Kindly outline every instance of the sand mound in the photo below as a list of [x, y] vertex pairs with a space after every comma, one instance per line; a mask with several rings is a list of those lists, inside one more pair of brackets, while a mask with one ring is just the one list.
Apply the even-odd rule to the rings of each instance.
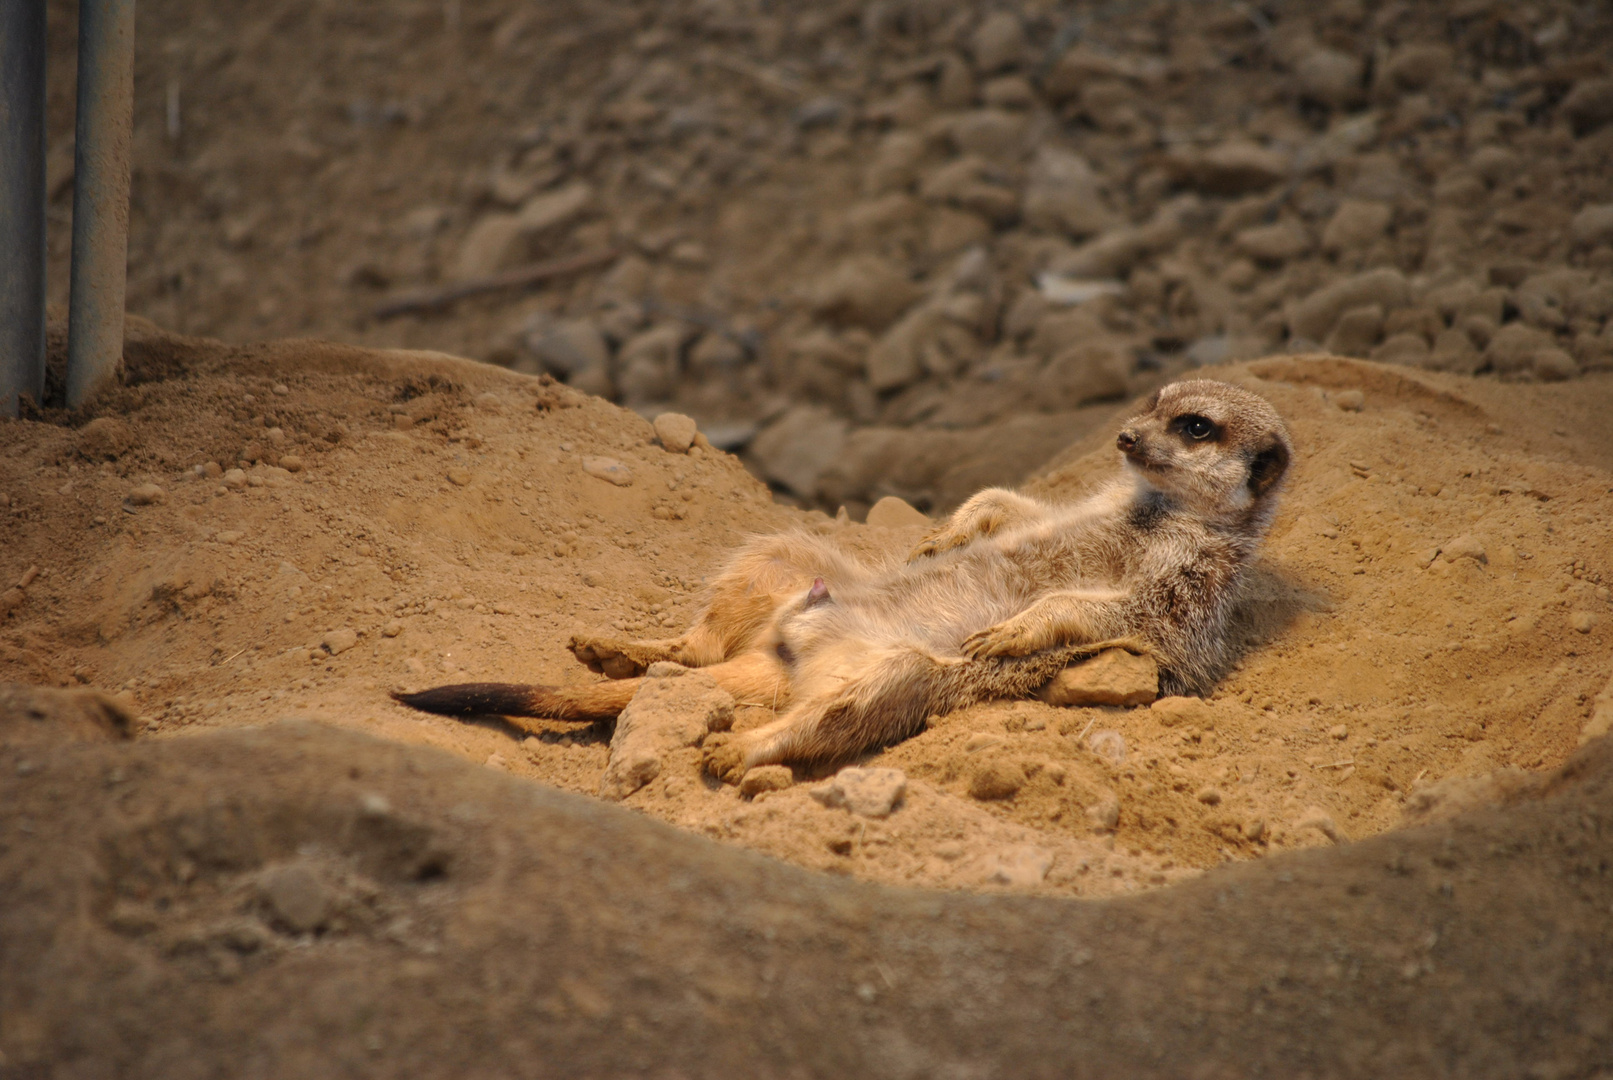
[[[9, 525], [0, 679], [119, 689], [156, 739], [301, 715], [400, 742], [432, 745], [507, 772], [594, 794], [605, 768], [610, 725], [551, 724], [541, 736], [413, 714], [386, 700], [388, 688], [488, 678], [573, 683], [593, 679], [562, 647], [576, 629], [657, 636], [691, 618], [702, 579], [745, 534], [795, 525], [824, 530], [861, 549], [910, 544], [921, 527], [875, 528], [781, 508], [733, 458], [703, 446], [673, 454], [637, 415], [544, 381], [449, 357], [292, 342], [244, 348], [168, 336], [142, 323], [131, 341], [130, 377], [81, 428], [27, 422], [0, 426], [0, 486]], [[695, 748], [683, 749], [625, 805], [675, 824], [811, 867], [918, 885], [1100, 895], [1162, 883], [1227, 860], [1361, 837], [1392, 827], [1424, 787], [1449, 778], [1559, 766], [1574, 748], [1610, 671], [1609, 593], [1600, 576], [1610, 557], [1609, 378], [1593, 376], [1570, 386], [1508, 386], [1329, 358], [1281, 358], [1215, 370], [1269, 397], [1292, 424], [1299, 450], [1290, 490], [1245, 611], [1243, 662], [1210, 698], [1139, 709], [1058, 709], [1032, 702], [993, 703], [939, 719], [928, 731], [865, 762], [907, 774], [906, 802], [890, 817], [874, 821], [819, 804], [802, 782], [751, 801], [698, 775]], [[1103, 436], [1053, 462], [1029, 486], [1069, 495], [1111, 465]], [[765, 703], [740, 703], [738, 728], [770, 719]]]
[[177, 1078], [229, 1076], [981, 1076], [1045, 1077], [1170, 1076], [1592, 1075], [1609, 1058], [1609, 806], [1613, 743], [1601, 739], [1533, 799], [1337, 849], [1221, 869], [1177, 888], [1119, 900], [1078, 902], [895, 889], [836, 879], [689, 836], [602, 803], [496, 774], [443, 754], [297, 723], [121, 745], [74, 743], [0, 748], [0, 800], [10, 820], [0, 851], [0, 1067], [8, 1074]]

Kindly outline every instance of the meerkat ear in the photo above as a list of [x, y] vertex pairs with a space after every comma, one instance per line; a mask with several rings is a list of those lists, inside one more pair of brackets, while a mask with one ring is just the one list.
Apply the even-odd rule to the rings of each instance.
[[1258, 498], [1269, 490], [1285, 475], [1290, 459], [1289, 448], [1283, 440], [1278, 438], [1257, 454], [1251, 462], [1248, 486], [1251, 492]]
[[817, 577], [813, 582], [805, 601], [804, 607], [808, 609], [830, 601], [831, 597], [827, 586], [823, 578]]

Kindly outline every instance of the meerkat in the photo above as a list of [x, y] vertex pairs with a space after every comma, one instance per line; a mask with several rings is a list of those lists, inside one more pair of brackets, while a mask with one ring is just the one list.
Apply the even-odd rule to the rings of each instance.
[[781, 713], [775, 721], [706, 747], [706, 770], [731, 782], [761, 763], [835, 763], [917, 734], [930, 718], [985, 699], [1029, 696], [1074, 658], [1112, 641], [1144, 647], [1158, 660], [1163, 694], [1202, 693], [1219, 677], [1227, 657], [1226, 629], [1241, 577], [1268, 530], [1292, 453], [1286, 426], [1268, 401], [1228, 383], [1194, 379], [1164, 386], [1117, 434], [1121, 473], [1083, 501], [1059, 506], [993, 487], [974, 495], [901, 561], [862, 563], [817, 534], [790, 533], [757, 539], [742, 548], [713, 583], [709, 600], [687, 634], [666, 640], [631, 642], [578, 636], [569, 645], [576, 658], [613, 679], [575, 689], [494, 683], [452, 685], [394, 697], [413, 708], [447, 714], [589, 720], [617, 715], [631, 699], [648, 664], [663, 660], [705, 669], [739, 700], [774, 705]]

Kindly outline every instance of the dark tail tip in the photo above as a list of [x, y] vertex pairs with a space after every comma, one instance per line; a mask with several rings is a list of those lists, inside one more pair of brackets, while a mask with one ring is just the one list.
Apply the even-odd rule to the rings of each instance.
[[535, 699], [541, 694], [542, 688], [523, 684], [497, 683], [467, 683], [441, 686], [414, 693], [392, 691], [390, 696], [401, 704], [421, 711], [452, 716], [495, 715], [518, 716], [534, 716]]

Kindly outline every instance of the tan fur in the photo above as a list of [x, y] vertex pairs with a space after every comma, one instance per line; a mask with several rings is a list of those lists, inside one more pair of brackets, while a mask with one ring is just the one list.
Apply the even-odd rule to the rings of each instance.
[[[764, 762], [841, 760], [917, 733], [929, 717], [987, 698], [1026, 696], [1096, 642], [1126, 638], [1144, 641], [1160, 662], [1165, 692], [1200, 692], [1218, 677], [1225, 660], [1224, 630], [1240, 576], [1269, 525], [1291, 452], [1285, 426], [1265, 400], [1227, 384], [1198, 380], [1167, 385], [1120, 433], [1123, 474], [1091, 497], [1072, 505], [1053, 505], [1000, 489], [982, 490], [918, 545], [905, 562], [860, 563], [821, 536], [793, 533], [757, 539], [742, 549], [713, 584], [711, 598], [690, 631], [678, 638], [643, 643], [577, 636], [570, 645], [581, 662], [610, 675], [630, 677], [659, 659], [704, 667], [738, 699], [783, 709], [776, 721], [707, 748], [707, 768], [729, 780]], [[575, 689], [523, 687], [533, 714], [578, 719], [619, 713], [638, 686], [636, 677]]]

